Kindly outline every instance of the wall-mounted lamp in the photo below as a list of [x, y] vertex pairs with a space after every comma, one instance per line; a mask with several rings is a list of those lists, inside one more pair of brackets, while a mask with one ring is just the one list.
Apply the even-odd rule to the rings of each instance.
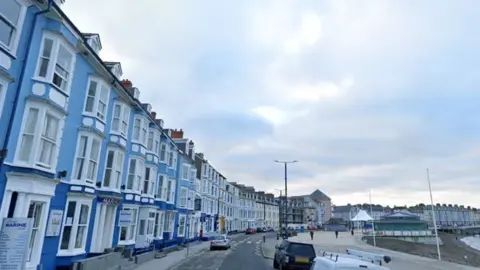
[[60, 179], [65, 178], [67, 175], [67, 171], [65, 170], [61, 171], [60, 170], [57, 174], [57, 177]]

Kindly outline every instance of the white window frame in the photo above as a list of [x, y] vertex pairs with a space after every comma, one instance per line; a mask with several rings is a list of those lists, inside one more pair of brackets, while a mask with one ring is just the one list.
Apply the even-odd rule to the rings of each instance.
[[[102, 152], [103, 141], [101, 137], [93, 133], [87, 132], [79, 132], [78, 134], [75, 155], [72, 170], [71, 182], [74, 183], [96, 186], [97, 178], [98, 180], [98, 173], [100, 165], [100, 156]], [[80, 179], [78, 179], [76, 174], [77, 172], [78, 160], [80, 157], [79, 155], [82, 150], [80, 147], [81, 137], [87, 137], [87, 147], [84, 159], [83, 169]], [[91, 154], [92, 148], [92, 144], [95, 139], [98, 143], [99, 147], [97, 155], [93, 161]], [[89, 170], [90, 162], [96, 163], [96, 166], [94, 170], [92, 179], [87, 179], [87, 174]]]
[[[187, 221], [186, 220], [186, 215], [184, 214], [179, 214], [178, 224], [178, 228], [177, 235], [179, 237], [184, 237], [185, 235]], [[183, 220], [183, 226], [181, 225], [182, 223], [182, 218]], [[180, 229], [184, 228], [183, 229], [183, 230]]]
[[8, 82], [7, 79], [0, 75], [0, 118], [1, 120], [3, 110], [5, 109], [4, 105], [5, 103], [6, 95], [8, 88], [9, 84], [9, 80]]
[[117, 223], [116, 225], [118, 227], [119, 227], [119, 231], [118, 238], [119, 239], [118, 244], [120, 246], [135, 244], [138, 228], [139, 215], [140, 211], [139, 207], [135, 205], [124, 205], [122, 209], [123, 210], [135, 210], [136, 215], [132, 215], [133, 219], [132, 219], [130, 224], [127, 228], [126, 234], [126, 238], [125, 240], [121, 240], [121, 226], [120, 228]]
[[[108, 147], [106, 152], [105, 159], [105, 163], [103, 176], [102, 183], [102, 189], [119, 192], [121, 187], [123, 176], [123, 167], [125, 159], [126, 153], [122, 150], [118, 148], [112, 147]], [[108, 167], [108, 158], [110, 152], [113, 152], [113, 158], [111, 167]], [[105, 186], [105, 181], [107, 173], [108, 168], [110, 172], [109, 186]], [[115, 179], [115, 175], [119, 175], [118, 179]]]
[[[127, 191], [140, 194], [141, 192], [141, 185], [143, 182], [144, 175], [145, 169], [145, 160], [138, 157], [130, 157], [128, 165], [127, 176], [127, 180], [125, 184], [125, 191]], [[131, 173], [130, 171], [131, 163], [132, 160], [136, 160], [135, 172]], [[132, 174], [134, 178], [133, 179], [132, 188], [129, 188], [128, 185], [129, 179], [131, 174]], [[141, 167], [139, 168], [138, 164], [139, 165], [140, 163]]]
[[174, 155], [173, 151], [169, 151], [168, 154], [168, 163], [167, 163], [169, 168], [173, 168]]
[[[65, 206], [65, 211], [63, 217], [61, 232], [58, 245], [58, 251], [57, 256], [74, 256], [86, 253], [86, 247], [87, 237], [89, 234], [89, 225], [91, 216], [92, 208], [92, 198], [88, 198], [79, 196], [68, 196]], [[88, 206], [88, 210], [86, 223], [82, 226], [85, 226], [85, 230], [84, 235], [82, 241], [82, 246], [79, 248], [75, 248], [75, 244], [77, 236], [79, 225], [79, 221], [81, 210], [81, 206], [84, 205]], [[62, 242], [65, 226], [73, 226], [72, 227], [69, 241], [68, 250], [61, 249]], [[67, 215], [68, 206], [70, 202], [76, 202], [75, 210], [73, 219], [68, 224], [72, 225], [67, 225]]]
[[189, 170], [190, 166], [187, 164], [182, 164], [182, 179], [186, 181], [190, 180], [189, 179]]
[[[165, 201], [166, 199], [167, 192], [167, 188], [168, 176], [164, 174], [158, 174], [157, 178], [156, 191], [156, 200]], [[160, 185], [160, 179], [162, 176], [162, 185]]]
[[3, 13], [0, 13], [0, 19], [8, 21], [8, 23], [13, 29], [12, 38], [11, 36], [10, 44], [6, 44], [0, 41], [0, 46], [8, 52], [13, 56], [15, 56], [17, 50], [25, 19], [27, 7], [24, 1], [18, 0], [12, 0], [10, 1], [17, 2], [20, 6], [20, 13], [19, 11], [17, 22], [12, 22], [6, 19], [7, 18], [1, 14]]
[[145, 151], [152, 153], [154, 150], [154, 138], [156, 134], [156, 133], [154, 129], [150, 129], [148, 130], [147, 141], [147, 150]]
[[[111, 88], [112, 87], [101, 78], [97, 76], [90, 76], [88, 79], [84, 104], [83, 115], [88, 116], [95, 118], [99, 120], [105, 124], [107, 119], [108, 108]], [[95, 92], [94, 96], [90, 96], [90, 87], [93, 82], [96, 83]], [[87, 111], [87, 102], [91, 99], [93, 99], [93, 102], [91, 110], [93, 111]], [[106, 90], [106, 93], [102, 92]]]
[[[56, 169], [58, 161], [58, 157], [59, 149], [61, 144], [63, 128], [66, 116], [49, 105], [37, 102], [28, 101], [24, 110], [20, 132], [19, 136], [20, 138], [16, 148], [14, 163], [20, 167], [34, 168], [40, 170], [52, 173], [56, 173]], [[45, 123], [46, 115], [49, 114], [59, 120], [58, 129], [56, 139], [55, 147], [52, 154], [52, 163], [49, 167], [37, 161], [40, 149], [42, 137], [42, 130]], [[32, 146], [30, 149], [28, 156], [28, 161], [24, 161], [20, 160], [20, 153], [22, 146], [22, 139], [27, 122], [30, 109], [38, 109], [38, 117], [34, 129]]]
[[[137, 143], [142, 145], [145, 147], [147, 146], [148, 134], [149, 126], [149, 122], [145, 117], [141, 116], [136, 116], [134, 117], [133, 126], [132, 141], [133, 143]], [[138, 138], [135, 137], [137, 137], [135, 133], [136, 124], [137, 120], [140, 120], [140, 124], [138, 132]]]
[[[174, 204], [175, 202], [175, 196], [176, 184], [176, 180], [171, 178], [168, 178], [167, 183], [167, 194], [165, 200], [167, 203]], [[170, 183], [170, 188], [168, 188], [168, 186]]]
[[[114, 134], [119, 135], [125, 138], [128, 138], [129, 129], [129, 125], [131, 109], [129, 106], [124, 103], [117, 101], [115, 101], [113, 107], [112, 114], [112, 118], [111, 129], [110, 133]], [[118, 117], [115, 116], [115, 110], [118, 105], [120, 108], [120, 116]], [[118, 124], [116, 128], [114, 126], [114, 122], [118, 120]]]
[[197, 169], [194, 167], [193, 166], [190, 170], [190, 178], [189, 180], [191, 183], [195, 183], [196, 181]]
[[[35, 72], [34, 77], [35, 80], [42, 81], [51, 85], [69, 97], [73, 77], [75, 73], [76, 53], [77, 53], [74, 47], [63, 37], [59, 35], [48, 32], [44, 32], [42, 39]], [[57, 64], [57, 59], [60, 46], [61, 46], [68, 52], [72, 55], [72, 60], [70, 64], [70, 67], [66, 67], [69, 74], [69, 76], [66, 81], [67, 87], [63, 89], [55, 84], [53, 81], [55, 73], [54, 69]], [[43, 56], [44, 47], [46, 39], [51, 39], [53, 43], [50, 56]], [[48, 63], [46, 73], [44, 77], [39, 74], [42, 64], [41, 59], [48, 59]]]
[[192, 210], [194, 210], [195, 206], [195, 191], [191, 190], [188, 192], [190, 193], [189, 196], [190, 200], [188, 200], [188, 201], [190, 205], [189, 209]]
[[187, 208], [188, 206], [188, 201], [189, 191], [187, 187], [182, 186], [180, 189], [180, 194], [178, 206], [180, 208]]
[[[141, 191], [142, 195], [147, 195], [153, 198], [155, 194], [155, 183], [157, 180], [157, 168], [153, 166], [145, 166], [144, 170], [145, 172], [142, 183], [142, 189]], [[148, 180], [147, 187], [147, 191], [146, 193], [144, 189], [145, 187], [145, 182], [147, 182]], [[146, 172], [148, 168], [149, 170], [149, 177], [147, 180], [147, 176]]]
[[155, 238], [156, 239], [160, 240], [163, 239], [164, 222], [165, 218], [165, 211], [158, 210], [156, 213], [154, 226], [154, 234], [153, 234]]
[[[167, 144], [165, 143], [161, 143], [159, 157], [160, 162], [163, 163], [167, 163], [168, 157], [168, 153]], [[162, 154], [163, 152], [163, 156]]]

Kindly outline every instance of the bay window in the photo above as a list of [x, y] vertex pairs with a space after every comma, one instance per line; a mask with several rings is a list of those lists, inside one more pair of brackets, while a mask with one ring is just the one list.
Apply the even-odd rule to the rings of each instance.
[[188, 189], [185, 187], [181, 187], [180, 191], [180, 195], [179, 206], [181, 208], [185, 208], [187, 207], [188, 195]]
[[125, 154], [121, 149], [110, 148], [107, 150], [107, 154], [105, 170], [103, 182], [103, 187], [119, 189], [121, 184], [123, 167], [124, 158]]
[[160, 161], [165, 163], [167, 158], [167, 153], [166, 144], [161, 143], [163, 144], [161, 144], [160, 157]]
[[149, 151], [153, 151], [154, 139], [154, 132], [153, 130], [148, 132], [147, 149]]
[[128, 137], [128, 128], [130, 116], [130, 109], [127, 105], [117, 102], [115, 102], [113, 112], [112, 122], [111, 129], [112, 132], [119, 134], [125, 137]]
[[183, 237], [185, 234], [186, 218], [186, 216], [184, 214], [180, 214], [179, 217], [179, 224], [177, 236], [178, 235], [179, 237]]
[[64, 214], [63, 227], [60, 239], [61, 239], [59, 249], [59, 256], [70, 256], [74, 254], [80, 254], [85, 253], [85, 247], [88, 230], [92, 199], [82, 198], [67, 198], [66, 213]]
[[107, 111], [108, 101], [110, 89], [109, 85], [105, 83], [102, 79], [93, 77], [91, 77], [87, 85], [87, 92], [84, 109], [84, 113], [91, 116], [95, 117], [103, 121], [105, 121]]
[[126, 190], [132, 191], [135, 192], [139, 192], [141, 191], [141, 187], [144, 171], [144, 161], [140, 159], [136, 158], [131, 158], [129, 164], [129, 168], [127, 181]]
[[[8, 86], [8, 81], [5, 79], [0, 75], [0, 118], [1, 118], [4, 107], [5, 109], [4, 104], [5, 100]], [[0, 21], [1, 23], [1, 18]]]
[[70, 90], [70, 84], [75, 62], [75, 53], [73, 47], [65, 41], [59, 36], [55, 36], [54, 34], [46, 33], [45, 32], [40, 51], [39, 59], [37, 64], [36, 77], [47, 81], [66, 94], [68, 94]]
[[156, 155], [159, 155], [160, 147], [160, 138], [161, 136], [159, 132], [156, 132], [154, 139], [154, 148], [153, 150]]
[[136, 117], [134, 120], [133, 134], [132, 141], [139, 143], [145, 146], [147, 145], [147, 134], [149, 122], [145, 119], [142, 117]]
[[14, 55], [17, 46], [21, 31], [25, 15], [26, 8], [21, 0], [2, 0], [0, 3], [0, 46], [2, 47]]
[[189, 166], [185, 164], [183, 164], [182, 169], [182, 179], [185, 180], [189, 180]]
[[95, 184], [97, 178], [98, 168], [98, 164], [100, 156], [101, 148], [101, 139], [94, 134], [81, 132], [78, 139], [72, 179], [75, 180], [84, 182], [88, 184]]
[[55, 171], [57, 164], [57, 157], [59, 149], [61, 134], [59, 133], [63, 130], [64, 116], [52, 108], [47, 105], [41, 104], [34, 102], [29, 102], [26, 106], [20, 136], [20, 142], [17, 146], [16, 162], [23, 166], [33, 167], [38, 169], [50, 171]]
[[124, 207], [123, 210], [130, 210], [132, 214], [132, 218], [129, 226], [120, 227], [119, 244], [119, 245], [124, 244], [126, 243], [124, 242], [130, 242], [135, 240], [136, 234], [136, 230], [138, 215], [138, 208]]

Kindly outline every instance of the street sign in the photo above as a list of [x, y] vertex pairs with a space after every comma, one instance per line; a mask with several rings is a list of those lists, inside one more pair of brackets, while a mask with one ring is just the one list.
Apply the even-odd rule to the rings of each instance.
[[17, 270], [25, 270], [25, 268], [28, 250], [28, 246], [32, 229], [31, 218], [4, 218], [2, 227], [0, 233], [0, 269]]

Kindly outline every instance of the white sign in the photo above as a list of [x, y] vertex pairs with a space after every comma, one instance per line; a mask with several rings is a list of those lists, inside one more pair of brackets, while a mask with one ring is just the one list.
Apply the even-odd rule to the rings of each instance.
[[45, 236], [48, 237], [59, 236], [60, 234], [61, 225], [63, 214], [63, 210], [51, 210], [48, 222]]
[[130, 210], [121, 210], [119, 214], [118, 226], [121, 227], [123, 227], [130, 226], [130, 225], [132, 221], [132, 211]]
[[26, 262], [29, 241], [31, 233], [32, 227], [31, 219], [27, 218], [5, 218], [0, 232], [0, 269], [17, 270], [24, 270]]

